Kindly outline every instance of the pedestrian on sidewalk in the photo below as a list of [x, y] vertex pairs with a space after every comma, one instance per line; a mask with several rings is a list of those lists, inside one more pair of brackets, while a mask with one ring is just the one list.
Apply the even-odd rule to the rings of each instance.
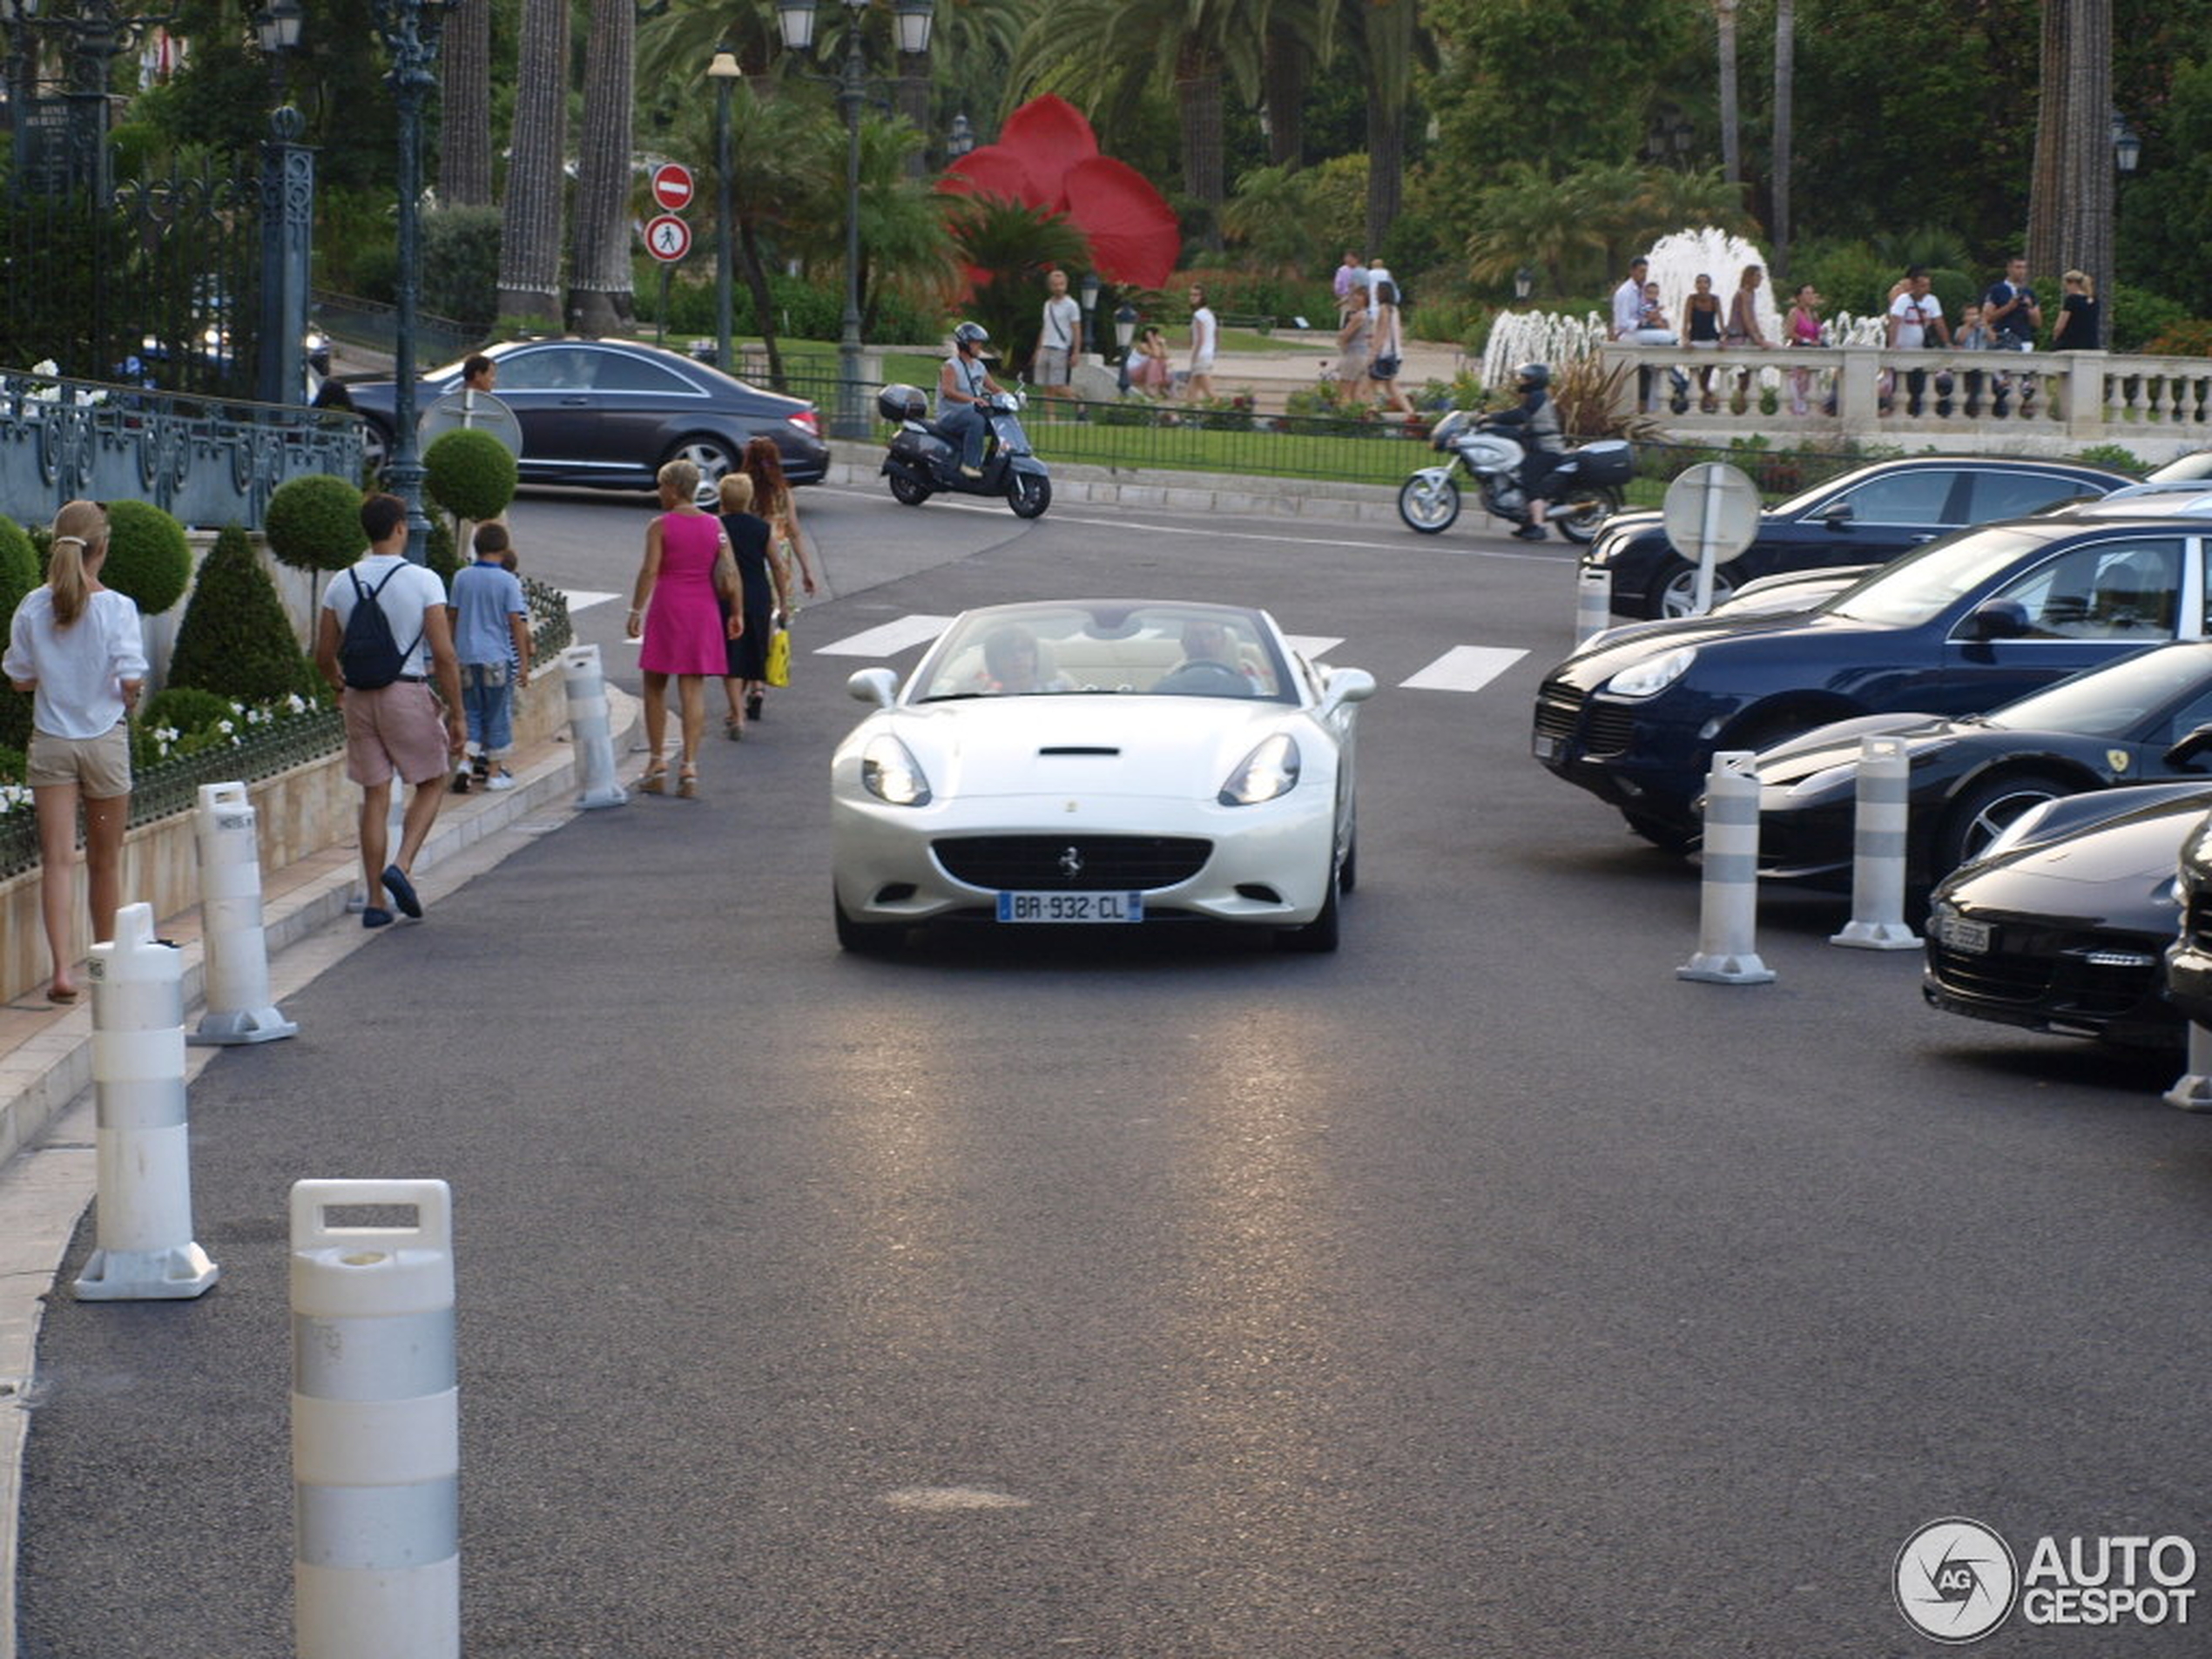
[[1073, 400], [1071, 377], [1081, 322], [1081, 308], [1069, 292], [1069, 278], [1063, 270], [1055, 269], [1047, 275], [1048, 297], [1042, 308], [1041, 331], [1035, 354], [1036, 380], [1042, 397]]
[[[813, 598], [818, 592], [816, 575], [810, 559], [807, 539], [802, 536], [795, 494], [784, 472], [779, 451], [772, 438], [756, 437], [747, 443], [740, 467], [753, 482], [752, 510], [770, 525], [769, 558], [772, 568], [781, 625], [787, 629], [798, 612], [799, 593]], [[745, 717], [748, 722], [762, 719], [765, 710], [765, 681], [746, 696]], [[763, 638], [762, 651], [769, 650], [770, 641]]]
[[532, 662], [527, 604], [518, 577], [507, 569], [503, 560], [512, 550], [508, 526], [494, 522], [479, 525], [473, 535], [475, 562], [455, 574], [450, 606], [468, 728], [467, 764], [455, 772], [452, 792], [469, 793], [472, 780], [494, 792], [512, 788], [514, 780], [506, 761], [513, 751], [513, 693], [528, 684]]
[[147, 674], [137, 606], [128, 597], [105, 587], [99, 578], [108, 550], [108, 515], [101, 504], [80, 500], [65, 503], [53, 521], [47, 581], [24, 597], [12, 616], [3, 670], [16, 691], [33, 697], [32, 729], [25, 763], [40, 840], [42, 915], [53, 965], [47, 1000], [59, 1006], [77, 1001], [71, 918], [79, 802], [83, 806], [89, 907], [93, 943], [111, 940], [119, 896], [121, 851], [132, 789], [128, 719]]
[[696, 799], [705, 678], [726, 674], [726, 640], [736, 636], [743, 622], [738, 613], [725, 618], [717, 600], [714, 567], [725, 538], [718, 519], [696, 505], [699, 475], [696, 464], [681, 459], [664, 463], [657, 475], [661, 514], [648, 525], [644, 553], [625, 626], [625, 637], [643, 639], [640, 655], [649, 762], [637, 786], [644, 794], [665, 794], [667, 770], [664, 754], [669, 680], [677, 680], [680, 706], [681, 741], [677, 794], [682, 799]]
[[1190, 348], [1184, 392], [1186, 401], [1199, 402], [1213, 396], [1212, 379], [1218, 339], [1218, 326], [1216, 314], [1207, 304], [1204, 288], [1194, 284], [1187, 293], [1192, 308]]
[[1402, 320], [1394, 283], [1385, 280], [1374, 288], [1377, 304], [1367, 374], [1386, 408], [1410, 418], [1414, 413], [1413, 403], [1399, 383], [1403, 352]]
[[743, 740], [750, 709], [757, 715], [765, 689], [770, 639], [786, 598], [784, 576], [770, 556], [771, 525], [755, 512], [755, 490], [752, 478], [741, 471], [725, 475], [718, 485], [719, 520], [731, 544], [740, 579], [738, 627], [726, 639], [724, 685], [728, 705], [725, 732], [732, 740]]
[[[378, 899], [387, 893], [403, 915], [420, 919], [423, 909], [411, 880], [412, 867], [435, 821], [452, 762], [464, 752], [466, 738], [460, 679], [443, 585], [434, 571], [407, 560], [408, 506], [395, 496], [374, 493], [363, 501], [359, 517], [368, 548], [360, 562], [334, 576], [326, 588], [318, 620], [315, 665], [339, 698], [346, 727], [347, 777], [361, 789], [358, 835], [365, 880], [364, 928], [383, 927], [395, 918]], [[381, 684], [349, 685], [341, 658], [355, 611], [366, 604], [381, 613], [397, 664], [397, 678]], [[392, 780], [395, 775], [410, 786], [397, 857], [386, 863]]]

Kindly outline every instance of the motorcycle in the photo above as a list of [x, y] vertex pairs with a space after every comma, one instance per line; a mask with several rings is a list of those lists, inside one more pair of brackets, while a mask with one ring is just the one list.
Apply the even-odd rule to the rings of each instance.
[[884, 387], [878, 397], [879, 415], [899, 426], [880, 469], [888, 478], [892, 495], [903, 504], [917, 507], [938, 492], [1004, 497], [1016, 516], [1029, 520], [1043, 515], [1051, 502], [1051, 483], [1047, 468], [1033, 453], [1017, 415], [1025, 401], [1019, 393], [995, 394], [982, 400], [988, 430], [981, 476], [967, 477], [961, 471], [961, 441], [927, 417], [928, 399], [919, 388], [903, 383]]
[[[1431, 447], [1453, 457], [1445, 465], [1418, 469], [1402, 486], [1398, 499], [1399, 516], [1407, 527], [1424, 534], [1440, 534], [1455, 523], [1462, 504], [1455, 473], [1463, 463], [1475, 482], [1483, 509], [1493, 516], [1520, 525], [1532, 522], [1519, 475], [1525, 451], [1510, 428], [1494, 428], [1467, 411], [1452, 411], [1435, 425]], [[1606, 519], [1622, 506], [1622, 489], [1633, 473], [1631, 445], [1622, 440], [1602, 440], [1567, 450], [1539, 487], [1539, 495], [1552, 509], [1547, 518], [1571, 543], [1588, 544]]]

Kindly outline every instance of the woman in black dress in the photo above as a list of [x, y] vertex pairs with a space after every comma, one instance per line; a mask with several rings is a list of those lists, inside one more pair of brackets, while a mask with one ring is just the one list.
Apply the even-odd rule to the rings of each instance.
[[2069, 270], [2062, 276], [2065, 292], [2060, 314], [2054, 327], [2050, 346], [2053, 351], [2096, 350], [2101, 348], [2101, 309], [2091, 279], [2080, 270]]
[[752, 477], [734, 470], [722, 477], [718, 487], [721, 524], [730, 541], [741, 580], [742, 631], [727, 642], [727, 672], [724, 682], [729, 707], [725, 732], [732, 741], [744, 738], [747, 697], [757, 698], [765, 685], [767, 651], [777, 616], [786, 606], [781, 572], [769, 556], [771, 525], [752, 511], [755, 489]]

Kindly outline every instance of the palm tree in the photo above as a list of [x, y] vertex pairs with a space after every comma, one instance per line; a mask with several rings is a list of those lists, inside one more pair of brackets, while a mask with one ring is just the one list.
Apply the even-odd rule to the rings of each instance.
[[2041, 86], [2031, 192], [2027, 255], [2033, 273], [2047, 280], [2067, 266], [2079, 266], [2108, 293], [2113, 273], [2112, 45], [2112, 0], [2043, 0]]
[[504, 192], [497, 307], [502, 316], [556, 321], [560, 314], [569, 15], [568, 0], [523, 0], [509, 164]]
[[590, 48], [584, 58], [583, 125], [580, 145], [569, 306], [570, 326], [588, 335], [618, 332], [633, 316], [631, 241], [636, 0], [591, 0]]
[[955, 198], [948, 210], [949, 232], [962, 264], [986, 273], [975, 286], [965, 312], [988, 329], [1001, 361], [1012, 362], [1018, 345], [1034, 334], [1043, 291], [1041, 273], [1055, 266], [1085, 267], [1091, 259], [1088, 240], [1064, 217], [995, 197]]
[[442, 45], [439, 195], [442, 205], [451, 206], [486, 206], [493, 202], [490, 140], [491, 67], [491, 0], [459, 0], [445, 25]]
[[1737, 25], [1739, 0], [1713, 0], [1717, 26], [1718, 94], [1723, 148], [1723, 171], [1725, 178], [1734, 182], [1742, 177], [1740, 153], [1740, 115], [1737, 81]]
[[1555, 294], [1565, 293], [1567, 267], [1580, 256], [1602, 251], [1604, 237], [1587, 222], [1575, 202], [1546, 165], [1525, 160], [1507, 163], [1499, 181], [1476, 192], [1473, 216], [1476, 228], [1466, 242], [1470, 275], [1479, 281], [1503, 281], [1525, 263], [1541, 266]]
[[1402, 205], [1406, 118], [1416, 35], [1415, 0], [1370, 0], [1363, 10], [1363, 56], [1366, 71], [1369, 185], [1367, 244], [1370, 250], [1379, 249]]
[[1793, 165], [1794, 0], [1776, 0], [1771, 153], [1770, 205], [1771, 258], [1777, 279], [1787, 277], [1790, 266], [1791, 216], [1791, 176]]

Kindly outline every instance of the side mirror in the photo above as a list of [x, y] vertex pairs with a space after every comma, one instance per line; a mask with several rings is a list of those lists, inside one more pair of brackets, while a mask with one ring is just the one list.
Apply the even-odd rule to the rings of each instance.
[[2030, 631], [2025, 607], [2017, 601], [1993, 600], [1978, 607], [1966, 617], [1959, 631], [1962, 638], [1971, 641], [1990, 641], [2022, 637]]
[[1842, 529], [1852, 522], [1855, 516], [1854, 509], [1849, 502], [1840, 500], [1829, 504], [1817, 516], [1831, 529]]
[[2178, 770], [2189, 766], [2198, 757], [2212, 750], [2212, 725], [2198, 726], [2182, 737], [2164, 752], [2163, 760], [2168, 766]]
[[887, 708], [893, 704], [897, 688], [897, 676], [892, 669], [879, 666], [855, 671], [847, 680], [847, 693], [856, 700], [874, 705], [877, 708]]
[[1330, 669], [1324, 687], [1324, 704], [1330, 706], [1361, 702], [1372, 697], [1376, 690], [1376, 684], [1372, 675], [1365, 671], [1354, 668]]

